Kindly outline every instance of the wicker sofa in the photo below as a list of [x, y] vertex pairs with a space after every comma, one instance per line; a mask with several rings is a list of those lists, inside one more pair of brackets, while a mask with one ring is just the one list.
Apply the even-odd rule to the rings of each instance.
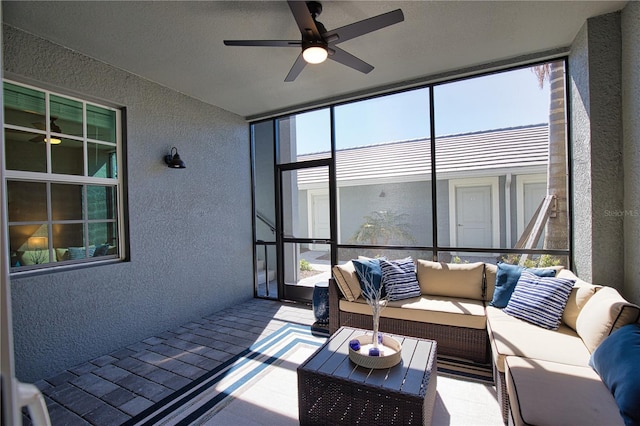
[[[422, 293], [421, 297], [391, 302], [382, 312], [379, 325], [380, 331], [437, 340], [439, 354], [464, 358], [481, 363], [489, 362], [489, 345], [486, 324], [485, 304], [490, 295], [485, 284], [484, 263], [460, 264], [449, 264], [418, 260], [416, 269], [417, 277]], [[356, 272], [351, 262], [333, 267], [333, 278], [329, 286], [329, 323], [330, 333], [334, 333], [341, 325], [362, 328], [371, 328], [371, 309], [362, 296]]]
[[[581, 280], [568, 270], [556, 267], [557, 276], [575, 281], [558, 330], [549, 330], [508, 315], [501, 309], [489, 305], [494, 294], [498, 266], [494, 264], [449, 264], [417, 260], [416, 271], [422, 294], [419, 298], [391, 302], [381, 313], [380, 331], [433, 339], [437, 341], [439, 354], [465, 358], [481, 363], [492, 363], [497, 392], [505, 423], [519, 424], [624, 424], [615, 399], [589, 363], [591, 354], [606, 337], [624, 325], [637, 322], [640, 318], [640, 308], [626, 301], [615, 289], [591, 284]], [[355, 269], [348, 263], [333, 267], [333, 277], [329, 286], [329, 325], [331, 334], [344, 325], [363, 328], [371, 328], [371, 310], [358, 290]]]

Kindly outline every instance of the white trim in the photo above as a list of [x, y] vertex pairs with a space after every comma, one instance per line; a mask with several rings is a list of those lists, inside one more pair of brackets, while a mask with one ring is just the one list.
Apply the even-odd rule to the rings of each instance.
[[468, 187], [491, 186], [491, 192], [492, 239], [492, 247], [499, 247], [500, 241], [499, 203], [499, 178], [496, 176], [492, 177], [458, 179], [449, 180], [449, 212], [450, 234], [450, 247], [457, 247], [456, 204], [456, 189], [462, 187]]
[[518, 236], [521, 236], [524, 230], [526, 225], [524, 222], [524, 188], [525, 184], [538, 183], [547, 183], [546, 174], [530, 174], [526, 175], [520, 175], [516, 176], [516, 198], [517, 202], [516, 206], [517, 212], [516, 218], [517, 222], [517, 230]]
[[[3, 79], [4, 82], [20, 87], [28, 88], [44, 94], [45, 112], [45, 129], [41, 130], [3, 123], [4, 128], [45, 135], [50, 138], [52, 134], [63, 138], [82, 142], [83, 162], [83, 175], [69, 175], [53, 173], [52, 144], [46, 144], [46, 172], [34, 172], [15, 170], [7, 170], [6, 162], [2, 162], [2, 183], [4, 190], [7, 180], [38, 182], [47, 183], [47, 227], [48, 235], [52, 235], [51, 225], [60, 221], [53, 221], [51, 211], [52, 202], [50, 184], [56, 183], [83, 185], [83, 196], [86, 200], [86, 185], [96, 185], [115, 188], [117, 193], [116, 204], [116, 211], [113, 219], [92, 221], [86, 218], [80, 221], [72, 221], [68, 223], [83, 223], [85, 239], [89, 237], [88, 226], [92, 223], [112, 222], [116, 224], [118, 235], [118, 259], [124, 259], [126, 255], [123, 250], [126, 246], [125, 238], [124, 191], [124, 177], [122, 173], [123, 160], [124, 156], [122, 142], [122, 111], [117, 108], [85, 99], [68, 95], [63, 92], [53, 90], [8, 79]], [[82, 136], [67, 135], [63, 133], [52, 133], [51, 124], [51, 99], [53, 95], [80, 103], [82, 107]], [[117, 176], [113, 178], [108, 178], [89, 176], [88, 143], [104, 146], [109, 146], [115, 149], [117, 160]], [[90, 139], [88, 133], [87, 106], [92, 106], [112, 112], [115, 120], [115, 142]], [[32, 270], [43, 271], [61, 268], [75, 263], [58, 265], [59, 262], [49, 262], [45, 267], [25, 268], [18, 271], [9, 271], [11, 275], [31, 272]], [[109, 255], [104, 259], [81, 263], [97, 264], [106, 261], [113, 260], [116, 256]], [[52, 257], [52, 239], [49, 237], [49, 253]], [[3, 137], [2, 142], [2, 150], [6, 142]], [[82, 217], [88, 217], [85, 210]], [[5, 222], [4, 226], [8, 226], [9, 222]], [[8, 216], [3, 219], [8, 221]]]

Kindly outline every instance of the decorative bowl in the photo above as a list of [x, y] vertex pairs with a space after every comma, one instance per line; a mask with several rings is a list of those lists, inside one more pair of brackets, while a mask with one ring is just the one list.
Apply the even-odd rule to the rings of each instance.
[[401, 361], [401, 346], [399, 342], [389, 336], [383, 335], [382, 342], [378, 345], [380, 352], [380, 356], [369, 356], [369, 350], [372, 346], [372, 335], [362, 335], [354, 338], [360, 343], [360, 350], [355, 350], [349, 345], [349, 358], [355, 363], [366, 368], [381, 369], [393, 367]]

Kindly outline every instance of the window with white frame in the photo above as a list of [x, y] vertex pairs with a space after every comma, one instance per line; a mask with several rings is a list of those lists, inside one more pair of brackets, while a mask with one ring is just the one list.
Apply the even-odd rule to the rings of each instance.
[[122, 258], [122, 210], [122, 178], [119, 167], [121, 156], [121, 110], [9, 81], [4, 81], [4, 159], [8, 229], [12, 273], [64, 265]]

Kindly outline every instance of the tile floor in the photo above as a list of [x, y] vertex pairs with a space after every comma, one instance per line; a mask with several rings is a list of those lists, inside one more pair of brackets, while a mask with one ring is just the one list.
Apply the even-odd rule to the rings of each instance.
[[[120, 425], [156, 402], [246, 349], [255, 342], [277, 330], [286, 322], [310, 325], [314, 320], [311, 308], [305, 305], [291, 304], [261, 299], [253, 299], [231, 309], [221, 311], [79, 365], [47, 379], [36, 383], [45, 396], [53, 426], [66, 425]], [[438, 393], [434, 410], [433, 425], [503, 425], [494, 387], [445, 377], [438, 377]], [[286, 415], [270, 410], [262, 409], [254, 403], [256, 418], [249, 422], [244, 409], [245, 425], [271, 425], [270, 421], [279, 418], [282, 424], [297, 424], [297, 398], [289, 404], [277, 404], [295, 411]], [[228, 410], [226, 418], [233, 424], [234, 410]], [[24, 415], [25, 425], [32, 425]], [[216, 418], [220, 422], [225, 416]]]
[[[120, 425], [143, 410], [249, 347], [256, 341], [272, 333], [288, 322], [310, 325], [314, 320], [311, 308], [305, 305], [287, 304], [261, 299], [254, 299], [240, 305], [211, 315], [76, 366], [35, 384], [44, 394], [53, 426], [64, 425]], [[25, 416], [23, 425], [31, 425], [29, 419]]]

